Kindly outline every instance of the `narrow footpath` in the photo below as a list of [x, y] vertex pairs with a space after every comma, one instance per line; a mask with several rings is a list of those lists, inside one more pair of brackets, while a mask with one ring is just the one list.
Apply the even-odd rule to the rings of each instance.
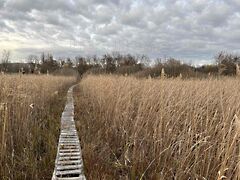
[[61, 121], [61, 128], [58, 146], [58, 150], [55, 163], [55, 168], [53, 173], [52, 180], [86, 180], [86, 178], [83, 171], [83, 163], [81, 149], [79, 140], [77, 132], [75, 125], [74, 116], [74, 107], [73, 90], [74, 86], [72, 86], [68, 91], [67, 96], [67, 100], [65, 108], [62, 114]]

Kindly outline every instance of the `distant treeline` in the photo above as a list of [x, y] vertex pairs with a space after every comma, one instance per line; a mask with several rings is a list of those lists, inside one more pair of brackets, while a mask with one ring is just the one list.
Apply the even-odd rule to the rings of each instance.
[[153, 64], [148, 57], [144, 55], [139, 56], [135, 56], [130, 54], [124, 55], [116, 52], [114, 53], [103, 55], [102, 57], [92, 56], [85, 57], [83, 56], [78, 56], [73, 59], [69, 58], [61, 59], [55, 60], [52, 54], [42, 53], [40, 57], [33, 55], [29, 55], [27, 63], [10, 63], [10, 51], [3, 51], [2, 56], [0, 67], [1, 72], [6, 73], [36, 73], [34, 74], [47, 73], [55, 74], [59, 73], [65, 75], [71, 74], [77, 71], [81, 77], [84, 73], [91, 74], [117, 74], [128, 75], [132, 74], [138, 77], [157, 77], [161, 76], [163, 72], [166, 77], [177, 77], [179, 76], [183, 78], [196, 77], [200, 77], [202, 78], [210, 76], [215, 76], [224, 75], [233, 76], [238, 74], [238, 64], [240, 64], [240, 56], [225, 52], [220, 52], [215, 58], [215, 64], [209, 65], [204, 65], [199, 67], [195, 67], [189, 64], [183, 63], [179, 60], [173, 58], [163, 59], [157, 58]]

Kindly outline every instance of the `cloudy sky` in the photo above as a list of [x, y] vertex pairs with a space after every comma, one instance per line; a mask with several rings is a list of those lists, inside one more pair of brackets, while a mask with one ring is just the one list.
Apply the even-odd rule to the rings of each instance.
[[30, 54], [38, 54], [44, 51], [53, 53], [55, 57], [61, 57], [83, 55], [101, 54], [114, 51], [119, 51], [123, 53], [141, 54], [145, 54], [152, 58], [159, 57], [175, 57], [194, 64], [199, 64], [211, 62], [215, 54], [222, 50], [239, 53], [240, 49], [240, 0], [45, 0], [0, 0], [0, 50], [7, 49], [11, 50], [13, 60], [26, 58]]

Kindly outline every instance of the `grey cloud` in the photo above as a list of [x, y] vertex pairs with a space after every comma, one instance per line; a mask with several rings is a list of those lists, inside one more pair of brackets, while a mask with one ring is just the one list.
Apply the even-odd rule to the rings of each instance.
[[114, 21], [108, 24], [101, 25], [98, 27], [96, 32], [97, 34], [108, 35], [108, 36], [111, 35], [115, 34], [115, 35], [120, 31], [122, 27], [117, 23]]
[[75, 6], [74, 1], [70, 1], [60, 0], [51, 1], [33, 0], [35, 1], [29, 0], [7, 0], [6, 5], [6, 7], [16, 10], [21, 11], [27, 12], [25, 11], [31, 11], [32, 9], [43, 10], [49, 9], [52, 10], [60, 9], [65, 10], [71, 10], [75, 8]]
[[229, 0], [228, 3], [232, 5], [236, 10], [239, 9], [240, 5], [240, 1], [238, 0]]
[[[15, 54], [23, 54], [46, 50], [54, 52], [58, 56], [69, 55], [74, 56], [80, 53], [85, 54], [95, 53], [99, 54], [111, 51], [120, 51], [124, 53], [129, 53], [140, 54], [145, 53], [151, 57], [160, 56], [173, 56], [184, 59], [188, 61], [192, 58], [193, 61], [202, 63], [207, 59], [212, 59], [217, 52], [223, 50], [240, 51], [239, 44], [240, 15], [238, 11], [240, 4], [238, 0], [196, 0], [192, 1], [182, 0], [135, 0], [131, 1], [127, 0], [54, 0], [50, 1], [34, 0], [0, 0], [0, 40], [6, 42], [14, 41], [14, 36], [18, 37], [19, 42], [24, 48], [18, 47]], [[36, 43], [36, 51], [31, 47], [34, 40]], [[6, 32], [12, 32], [12, 37], [6, 35]]]
[[0, 13], [0, 17], [5, 20], [18, 21], [16, 20], [27, 21], [33, 21], [34, 19], [30, 17], [28, 13], [18, 12], [20, 11], [14, 11], [9, 9], [7, 10], [1, 10]]
[[199, 22], [202, 24], [207, 23], [205, 24], [209, 24], [215, 27], [218, 26], [224, 25], [227, 21], [230, 15], [232, 15], [232, 11], [233, 12], [230, 6], [226, 3], [211, 3], [209, 6], [202, 11], [202, 14], [200, 14]]
[[5, 0], [0, 0], [0, 9], [4, 7]]
[[139, 7], [134, 7], [127, 12], [123, 12], [121, 19], [121, 20], [123, 24], [131, 25], [135, 25], [139, 23], [141, 23], [141, 19], [143, 19], [144, 15], [144, 9]]
[[105, 6], [101, 5], [100, 6], [96, 6], [98, 7], [94, 10], [93, 11], [94, 20], [99, 23], [106, 23], [110, 22], [113, 18], [114, 14], [113, 9], [108, 7], [109, 6], [103, 5]]

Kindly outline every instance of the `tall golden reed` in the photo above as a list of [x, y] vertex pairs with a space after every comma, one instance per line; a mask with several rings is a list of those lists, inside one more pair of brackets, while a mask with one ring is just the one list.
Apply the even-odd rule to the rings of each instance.
[[38, 75], [0, 75], [0, 149], [0, 179], [50, 179], [54, 165], [60, 121], [60, 116], [65, 100], [64, 96], [68, 87], [75, 82], [75, 78], [71, 77], [63, 77]]
[[83, 149], [83, 154], [87, 177], [90, 179], [161, 179], [163, 180], [172, 179], [239, 179], [239, 120], [235, 117], [240, 117], [240, 84], [238, 79], [231, 78], [196, 80], [183, 80], [179, 78], [173, 79], [137, 79], [133, 77], [113, 76], [95, 76], [89, 75], [82, 80], [78, 89], [75, 93], [76, 97], [76, 111], [77, 115], [79, 132]]

